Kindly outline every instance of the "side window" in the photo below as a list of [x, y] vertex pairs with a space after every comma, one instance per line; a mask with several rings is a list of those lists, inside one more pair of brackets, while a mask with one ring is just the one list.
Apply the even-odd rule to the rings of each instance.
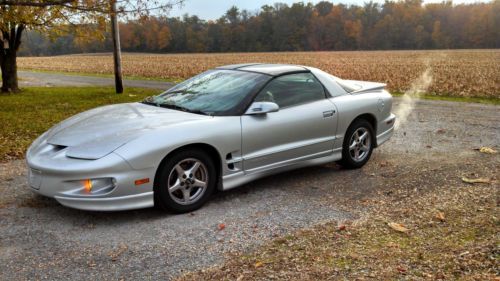
[[323, 99], [325, 98], [325, 94], [322, 84], [310, 73], [299, 73], [297, 74], [291, 74], [282, 76], [274, 79], [259, 93], [255, 100], [260, 102], [265, 101], [278, 103], [277, 104], [282, 108], [293, 106], [310, 102]]

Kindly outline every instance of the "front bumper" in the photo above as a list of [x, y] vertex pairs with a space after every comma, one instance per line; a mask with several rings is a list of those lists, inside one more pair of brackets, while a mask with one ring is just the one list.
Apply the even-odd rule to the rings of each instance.
[[[86, 160], [70, 158], [57, 155], [42, 155], [29, 152], [26, 159], [29, 171], [29, 184], [32, 191], [38, 194], [56, 199], [62, 205], [82, 210], [103, 211], [115, 211], [145, 208], [154, 206], [153, 187], [155, 172], [154, 168], [135, 170], [124, 160], [116, 154], [112, 153], [98, 160]], [[80, 187], [75, 187], [74, 182], [90, 179], [99, 179], [102, 178], [114, 178], [114, 188], [103, 194], [96, 194], [79, 192]], [[149, 182], [136, 186], [135, 180], [149, 178]]]
[[137, 194], [126, 196], [117, 197], [99, 198], [81, 198], [58, 196], [53, 197], [60, 203], [65, 206], [73, 208], [82, 210], [97, 211], [116, 211], [137, 209], [154, 207], [153, 192], [146, 192], [144, 193]]

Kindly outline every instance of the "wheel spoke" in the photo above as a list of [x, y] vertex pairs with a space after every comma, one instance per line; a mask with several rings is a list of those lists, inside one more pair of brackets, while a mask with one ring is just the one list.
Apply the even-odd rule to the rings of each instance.
[[185, 172], [185, 171], [180, 165], [180, 163], [178, 164], [174, 167], [178, 175], [178, 177], [181, 177]]
[[356, 161], [358, 158], [359, 160], [359, 149], [355, 149], [354, 152]]
[[353, 141], [349, 148], [350, 151], [356, 148], [357, 143], [355, 142], [357, 141]]
[[364, 132], [360, 137], [361, 138], [359, 138], [362, 143], [366, 138], [368, 136], [368, 132]]
[[191, 186], [196, 187], [205, 188], [207, 184], [206, 182], [196, 179], [195, 180], [195, 181], [193, 185]]
[[194, 175], [196, 173], [200, 166], [201, 165], [200, 162], [196, 161], [191, 168], [187, 171], [189, 173], [187, 174], [192, 174]]
[[183, 190], [182, 188], [183, 198], [184, 202], [189, 202], [190, 198], [190, 189], [184, 188]]
[[177, 191], [180, 187], [181, 189], [181, 183], [179, 179], [177, 179], [175, 183], [170, 187], [169, 188], [169, 192], [172, 192], [170, 193]]
[[366, 152], [370, 151], [369, 150], [369, 146], [368, 145], [364, 145], [361, 147], [361, 151]]

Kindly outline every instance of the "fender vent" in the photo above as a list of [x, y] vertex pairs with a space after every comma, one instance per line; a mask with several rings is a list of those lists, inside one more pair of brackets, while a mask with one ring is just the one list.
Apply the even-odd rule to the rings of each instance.
[[[226, 161], [228, 161], [232, 160], [232, 153], [228, 153], [226, 156]], [[232, 163], [228, 163], [227, 166], [229, 169], [234, 170], [234, 164]]]

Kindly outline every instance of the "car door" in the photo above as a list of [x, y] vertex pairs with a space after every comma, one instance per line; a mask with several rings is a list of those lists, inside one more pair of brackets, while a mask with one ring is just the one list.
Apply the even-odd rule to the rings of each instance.
[[287, 165], [305, 160], [328, 155], [332, 152], [335, 137], [337, 122], [337, 113], [334, 104], [326, 98], [324, 87], [311, 73], [296, 73], [277, 77], [267, 84], [256, 97], [254, 101], [261, 101], [274, 102], [280, 107], [278, 111], [259, 115], [245, 115], [241, 116], [242, 128], [242, 144], [243, 164], [245, 173], [252, 173]]

